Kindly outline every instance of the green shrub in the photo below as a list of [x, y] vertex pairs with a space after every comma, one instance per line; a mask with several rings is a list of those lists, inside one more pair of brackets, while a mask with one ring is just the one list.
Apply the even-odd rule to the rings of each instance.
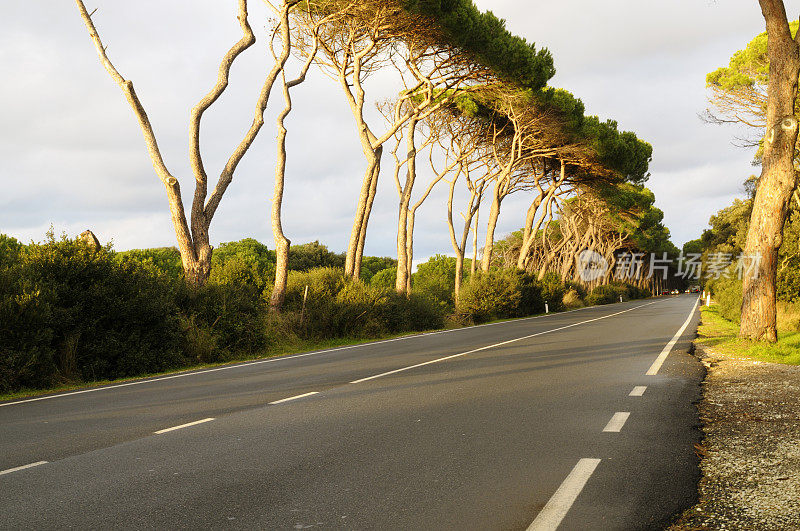
[[377, 309], [377, 316], [387, 333], [396, 333], [431, 330], [443, 327], [445, 315], [441, 310], [440, 305], [423, 294], [412, 293], [409, 297], [388, 290]]
[[141, 249], [135, 249], [127, 251], [115, 253], [114, 258], [121, 263], [134, 262], [147, 267], [152, 268], [164, 274], [171, 279], [175, 281], [182, 279], [184, 275], [180, 253], [175, 247], [163, 247], [165, 248]]
[[627, 293], [627, 290], [623, 287], [619, 285], [610, 284], [606, 284], [595, 287], [589, 294], [586, 299], [587, 304], [592, 305], [596, 305], [609, 304], [619, 302], [620, 297]]
[[[181, 331], [170, 282], [152, 267], [134, 262], [117, 260], [109, 249], [94, 251], [81, 242], [63, 237], [57, 242], [51, 232], [46, 243], [25, 246], [12, 268], [5, 267], [2, 291], [3, 325], [3, 372], [16, 371], [13, 387], [41, 387], [65, 380], [94, 380], [125, 377], [160, 371], [183, 365], [185, 361], [180, 348]], [[29, 336], [32, 329], [43, 335], [35, 340]]]
[[620, 286], [624, 288], [623, 298], [629, 300], [641, 299], [650, 297], [651, 293], [647, 290], [629, 283], [624, 283]]
[[[392, 270], [396, 272], [396, 260], [388, 257], [382, 257], [362, 256], [360, 277], [362, 281], [369, 282], [371, 283], [374, 276], [386, 270]], [[344, 263], [344, 259], [343, 258], [339, 267], [343, 267]]]
[[343, 269], [345, 260], [344, 255], [334, 253], [328, 250], [326, 246], [319, 243], [319, 241], [316, 241], [298, 245], [291, 245], [288, 258], [288, 269], [292, 271], [308, 271], [312, 269], [325, 267], [332, 268]]
[[246, 238], [239, 241], [222, 243], [212, 254], [212, 262], [211, 275], [212, 279], [223, 282], [231, 280], [242, 281], [256, 286], [262, 291], [270, 284], [274, 282], [275, 270], [275, 252], [268, 250], [267, 246], [252, 238]]
[[[302, 324], [298, 318], [298, 335], [309, 338], [359, 337], [376, 337], [382, 334], [424, 330], [440, 327], [443, 323], [443, 313], [436, 302], [421, 294], [413, 294], [408, 297], [395, 293], [393, 288], [385, 289], [375, 285], [375, 277], [372, 283], [366, 283], [360, 280], [345, 279], [342, 271], [334, 268], [318, 268], [303, 272], [290, 272], [284, 308], [284, 313], [302, 314]], [[308, 286], [308, 296], [303, 310], [303, 296], [306, 286]]]
[[583, 307], [584, 303], [582, 298], [577, 290], [573, 288], [569, 288], [569, 289], [564, 295], [562, 299], [562, 305], [567, 309], [575, 309]]
[[722, 317], [735, 323], [739, 323], [743, 296], [742, 289], [742, 281], [735, 277], [730, 278], [721, 278], [714, 280], [712, 287], [712, 296], [718, 306], [718, 312]]
[[397, 268], [395, 266], [381, 270], [374, 274], [369, 281], [370, 285], [380, 289], [393, 290], [395, 289], [396, 281]]
[[566, 291], [565, 285], [557, 274], [553, 272], [548, 272], [543, 278], [541, 282], [542, 288], [542, 298], [548, 302], [549, 309], [552, 313], [564, 310], [563, 302], [563, 298]]
[[53, 319], [51, 303], [38, 287], [22, 279], [20, 267], [0, 258], [0, 393], [5, 393], [24, 388], [45, 388], [55, 385], [58, 380], [58, 372], [54, 342], [54, 331], [51, 326]]
[[471, 277], [462, 288], [456, 310], [460, 314], [472, 319], [475, 323], [483, 322], [496, 318], [504, 318], [518, 316], [521, 300], [521, 277], [515, 272], [504, 270], [492, 270], [488, 272], [480, 272]]
[[[212, 271], [207, 283], [201, 288], [192, 288], [180, 282], [176, 297], [184, 317], [184, 345], [188, 349], [187, 356], [207, 363], [225, 361], [255, 355], [267, 346], [266, 309], [266, 302], [263, 296], [262, 280], [252, 263], [241, 257], [231, 256]], [[215, 347], [207, 353], [210, 344]]]
[[[306, 272], [290, 271], [288, 276], [287, 289], [284, 305], [284, 311], [295, 312], [302, 315], [302, 328], [297, 332], [303, 337], [320, 338], [343, 337], [350, 328], [350, 323], [344, 322], [348, 317], [353, 317], [347, 309], [343, 307], [348, 301], [338, 301], [338, 296], [348, 282], [353, 282], [345, 279], [343, 271], [335, 268], [313, 268]], [[356, 299], [359, 295], [353, 290], [348, 294], [344, 294], [344, 298]], [[307, 299], [303, 303], [306, 286], [308, 286]], [[354, 300], [350, 300], [354, 303], [359, 304]]]
[[795, 258], [789, 259], [778, 268], [777, 277], [777, 286], [776, 293], [778, 300], [786, 302], [800, 302], [800, 258], [794, 257]]

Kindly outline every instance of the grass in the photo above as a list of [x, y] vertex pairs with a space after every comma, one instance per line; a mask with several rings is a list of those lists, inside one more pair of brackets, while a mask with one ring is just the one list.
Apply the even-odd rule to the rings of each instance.
[[791, 324], [795, 322], [793, 315], [797, 310], [793, 308], [784, 306], [779, 316], [779, 339], [777, 343], [772, 344], [750, 341], [738, 338], [739, 327], [737, 323], [724, 319], [713, 304], [711, 307], [701, 307], [702, 322], [698, 330], [699, 334], [697, 343], [711, 348], [715, 351], [725, 355], [737, 357], [745, 357], [762, 361], [795, 365], [800, 365], [800, 332]]

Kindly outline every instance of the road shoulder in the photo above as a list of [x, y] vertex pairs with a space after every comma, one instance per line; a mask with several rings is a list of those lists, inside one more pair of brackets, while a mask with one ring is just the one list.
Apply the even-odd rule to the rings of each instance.
[[685, 512], [671, 529], [800, 529], [800, 367], [761, 361], [726, 354], [698, 344], [695, 353], [709, 370], [703, 385], [703, 395], [698, 407], [703, 427], [704, 439], [696, 449], [701, 461], [702, 478], [699, 483], [699, 502]]

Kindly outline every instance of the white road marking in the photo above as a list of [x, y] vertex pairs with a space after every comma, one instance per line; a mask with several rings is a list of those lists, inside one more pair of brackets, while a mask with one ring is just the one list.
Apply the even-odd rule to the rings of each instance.
[[32, 463], [21, 466], [0, 471], [0, 475], [3, 475], [15, 472], [49, 463], [46, 461], [40, 461], [38, 462]]
[[551, 317], [598, 307], [596, 305], [567, 311], [528, 317], [447, 330], [443, 330], [418, 334], [413, 334], [401, 337], [333, 348], [322, 350], [284, 356], [280, 356], [208, 369], [183, 372], [171, 375], [105, 386], [26, 399], [10, 402], [0, 403], [0, 407], [4, 407], [38, 401], [47, 400], [138, 385], [216, 372], [293, 359], [370, 346], [386, 343], [406, 340], [440, 334], [444, 334], [509, 323]]
[[482, 351], [543, 335], [611, 317], [632, 311], [639, 308], [653, 304], [660, 301], [656, 301], [641, 305], [622, 311], [596, 318], [536, 333], [494, 344], [452, 355], [405, 367], [363, 378], [349, 382], [352, 384], [356, 384], [420, 367], [444, 361]]
[[647, 386], [635, 386], [628, 396], [635, 397], [639, 397], [643, 396], [644, 393], [647, 388]]
[[682, 326], [669, 342], [667, 344], [657, 358], [653, 363], [646, 373], [646, 375], [656, 375], [673, 347], [688, 326], [694, 314], [700, 299], [698, 298], [695, 303], [686, 320]]
[[298, 399], [309, 396], [314, 395], [320, 393], [315, 391], [316, 392], [310, 392], [290, 397], [274, 401], [269, 403], [270, 405], [274, 405]]
[[527, 531], [552, 531], [556, 530], [602, 459], [581, 458], [570, 473], [527, 529]]
[[164, 429], [154, 432], [154, 434], [161, 434], [177, 430], [184, 428], [193, 426], [215, 420], [215, 418], [206, 418], [200, 420], [180, 425]]
[[612, 417], [603, 430], [603, 432], [620, 432], [625, 423], [630, 416], [630, 412], [616, 412]]

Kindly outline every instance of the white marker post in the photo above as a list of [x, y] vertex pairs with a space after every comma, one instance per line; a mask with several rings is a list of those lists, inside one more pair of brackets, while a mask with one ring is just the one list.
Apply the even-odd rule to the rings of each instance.
[[706, 306], [710, 306], [711, 302], [710, 295], [710, 291], [707, 295], [706, 304]]
[[549, 313], [549, 306], [547, 301], [545, 301], [545, 312], [546, 314]]

